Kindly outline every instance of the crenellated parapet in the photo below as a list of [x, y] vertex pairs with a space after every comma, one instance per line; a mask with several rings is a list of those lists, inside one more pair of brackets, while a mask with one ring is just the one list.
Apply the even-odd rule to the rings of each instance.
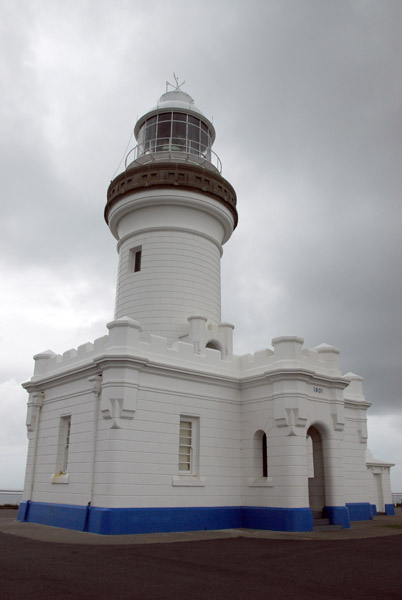
[[[342, 377], [339, 367], [339, 349], [324, 344], [312, 349], [303, 349], [303, 338], [292, 336], [277, 337], [272, 340], [273, 349], [267, 348], [254, 353], [240, 356], [233, 355], [232, 348], [233, 325], [226, 323], [218, 325], [210, 324], [204, 316], [189, 317], [189, 333], [182, 339], [169, 343], [167, 338], [144, 332], [139, 322], [127, 317], [114, 320], [107, 325], [109, 333], [97, 339], [92, 343], [85, 343], [60, 355], [49, 350], [35, 356], [35, 369], [30, 384], [52, 377], [74, 372], [79, 373], [89, 369], [101, 371], [106, 357], [111, 359], [124, 358], [144, 364], [171, 367], [178, 367], [212, 376], [221, 376], [246, 382], [256, 379], [269, 378], [298, 377], [301, 373], [306, 378], [317, 381], [312, 392], [319, 398], [323, 391], [322, 385], [329, 381], [340, 390], [346, 388], [345, 395], [350, 401], [357, 400], [364, 401], [361, 389], [362, 378], [352, 374]], [[340, 401], [339, 395], [330, 399]]]

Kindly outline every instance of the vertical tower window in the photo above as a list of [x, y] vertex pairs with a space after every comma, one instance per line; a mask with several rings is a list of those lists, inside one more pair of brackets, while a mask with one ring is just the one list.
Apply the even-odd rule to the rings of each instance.
[[134, 272], [139, 272], [141, 269], [141, 260], [142, 252], [143, 251], [139, 250], [135, 252], [134, 267]]
[[142, 247], [140, 246], [130, 250], [129, 263], [129, 268], [130, 272], [134, 272], [135, 273], [140, 271], [141, 269], [142, 257]]

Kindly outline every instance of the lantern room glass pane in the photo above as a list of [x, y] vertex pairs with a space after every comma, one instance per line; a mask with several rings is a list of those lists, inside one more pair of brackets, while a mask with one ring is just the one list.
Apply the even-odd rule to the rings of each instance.
[[189, 151], [192, 153], [199, 154], [200, 149], [199, 144], [199, 135], [200, 131], [198, 127], [194, 125], [190, 124], [189, 123], [188, 127]]
[[147, 119], [140, 129], [137, 137], [138, 145], [138, 156], [151, 152], [164, 152], [169, 151], [189, 153], [203, 157], [210, 161], [211, 156], [212, 136], [207, 124], [195, 116], [184, 113], [171, 111], [158, 114]]
[[166, 113], [160, 113], [158, 116], [158, 122], [165, 121], [170, 121], [172, 117], [172, 113], [170, 112]]
[[171, 123], [169, 122], [161, 122], [163, 123], [158, 123], [157, 137], [159, 141], [160, 138], [170, 138], [171, 130]]
[[156, 125], [155, 120], [154, 122], [150, 124], [146, 123], [145, 132], [144, 148], [145, 152], [149, 151], [153, 151], [155, 146], [156, 130]]
[[172, 125], [172, 136], [173, 138], [177, 138], [186, 139], [186, 123], [184, 122], [173, 122]]
[[156, 151], [165, 151], [169, 150], [170, 141], [171, 133], [171, 121], [165, 121], [163, 122], [158, 122], [157, 135], [157, 142]]
[[201, 148], [201, 153], [205, 155], [208, 149], [208, 137], [207, 133], [204, 132], [206, 131], [201, 130], [201, 145], [200, 150]]

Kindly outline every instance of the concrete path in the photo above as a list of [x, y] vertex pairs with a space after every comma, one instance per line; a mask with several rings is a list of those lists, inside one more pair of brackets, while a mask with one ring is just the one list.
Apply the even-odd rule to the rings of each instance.
[[107, 536], [81, 532], [29, 523], [16, 522], [17, 510], [0, 510], [0, 532], [6, 533], [37, 540], [56, 543], [100, 545], [147, 544], [182, 542], [236, 538], [312, 540], [341, 540], [382, 537], [387, 536], [402, 535], [402, 516], [401, 511], [398, 507], [396, 516], [388, 516], [380, 515], [369, 521], [352, 522], [350, 529], [330, 531], [308, 532], [280, 532], [245, 529], [238, 529], [169, 533], [123, 535]]
[[402, 517], [377, 517], [374, 521], [354, 523], [351, 530], [303, 534], [294, 534], [240, 530], [121, 536], [98, 536], [15, 521], [16, 511], [0, 510], [0, 600], [74, 600], [271, 600], [402, 600], [402, 530], [387, 526], [402, 524]]
[[15, 522], [15, 511], [0, 511], [0, 600], [71, 600], [266, 600], [402, 600], [402, 530], [389, 528], [385, 525], [402, 523], [401, 517], [377, 517], [374, 522], [354, 524], [350, 532], [327, 532], [312, 534], [282, 534], [250, 530], [138, 536], [101, 536]]

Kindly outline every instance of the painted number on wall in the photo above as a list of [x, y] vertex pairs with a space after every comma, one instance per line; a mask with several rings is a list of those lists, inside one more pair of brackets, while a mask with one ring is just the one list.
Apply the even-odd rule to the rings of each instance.
[[315, 393], [319, 393], [322, 394], [324, 390], [323, 389], [322, 387], [314, 386], [314, 388], [313, 388]]

